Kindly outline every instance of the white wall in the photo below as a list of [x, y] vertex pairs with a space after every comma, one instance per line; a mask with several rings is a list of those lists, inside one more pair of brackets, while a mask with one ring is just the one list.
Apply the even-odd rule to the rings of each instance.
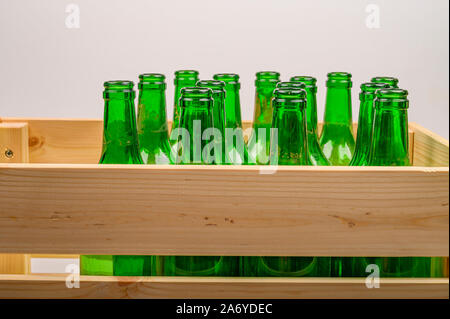
[[[345, 70], [353, 74], [355, 86], [353, 91], [354, 120], [357, 120], [359, 84], [376, 75], [392, 75], [400, 78], [400, 87], [410, 90], [410, 120], [415, 121], [448, 138], [449, 122], [449, 21], [447, 0], [251, 0], [168, 0], [162, 1], [123, 0], [0, 0], [0, 116], [61, 117], [102, 118], [103, 106], [101, 94], [103, 81], [114, 79], [130, 79], [136, 81], [140, 72], [161, 72], [168, 76], [168, 115], [172, 117], [173, 73], [176, 69], [189, 68], [199, 69], [202, 79], [209, 78], [216, 72], [236, 72], [242, 76], [242, 111], [244, 119], [253, 119], [254, 72], [261, 70], [278, 70], [285, 81], [292, 75], [304, 74], [319, 77], [319, 119], [323, 115], [326, 72]], [[66, 6], [71, 2], [80, 7], [80, 29], [66, 28]], [[371, 29], [366, 26], [366, 6], [372, 3], [380, 7], [380, 29]]]

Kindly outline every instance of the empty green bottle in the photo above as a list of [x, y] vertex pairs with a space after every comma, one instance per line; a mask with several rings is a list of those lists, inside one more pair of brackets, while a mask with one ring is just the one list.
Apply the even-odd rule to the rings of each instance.
[[212, 90], [213, 105], [212, 109], [213, 125], [212, 127], [217, 129], [219, 134], [215, 135], [214, 141], [217, 147], [216, 151], [220, 151], [217, 157], [219, 161], [216, 161], [212, 164], [221, 165], [229, 163], [230, 162], [226, 160], [225, 143], [225, 84], [223, 81], [213, 80], [202, 80], [197, 82], [196, 86], [199, 87], [208, 88]]
[[[371, 146], [369, 164], [371, 166], [407, 166], [411, 165], [409, 153], [408, 115], [407, 111], [409, 107], [408, 94], [406, 90], [395, 88], [384, 88], [377, 91], [375, 102], [375, 112], [372, 143]], [[415, 257], [366, 257], [366, 264], [375, 264], [379, 266], [381, 277], [432, 277], [439, 276], [439, 265], [443, 262], [443, 258]]]
[[223, 81], [225, 84], [225, 139], [225, 156], [227, 163], [235, 165], [243, 165], [252, 164], [249, 160], [249, 156], [242, 129], [240, 98], [239, 89], [240, 91], [239, 75], [231, 73], [223, 73], [214, 75], [215, 80]]
[[[179, 124], [180, 112], [179, 101], [181, 94], [181, 89], [185, 87], [194, 87], [197, 82], [198, 82], [199, 78], [199, 72], [195, 70], [179, 70], [175, 72], [174, 85], [175, 85], [174, 100], [174, 112], [173, 117], [172, 128], [176, 128]], [[176, 143], [177, 139], [170, 139], [170, 144], [173, 145]]]
[[277, 84], [280, 80], [280, 76], [279, 72], [265, 71], [256, 73], [256, 77], [255, 84], [256, 88], [255, 97], [255, 105], [253, 126], [253, 130], [248, 142], [248, 150], [250, 158], [253, 162], [259, 165], [264, 165], [268, 164], [269, 160], [270, 136], [270, 131], [273, 113], [272, 104], [273, 92]]
[[[306, 90], [296, 88], [290, 88], [281, 84], [281, 88], [274, 90], [272, 132], [270, 146], [270, 165], [309, 165], [307, 146], [306, 119], [305, 107], [306, 109]], [[256, 277], [279, 277], [330, 276], [330, 257], [243, 257], [243, 272], [245, 276]]]
[[138, 85], [139, 89], [139, 96], [138, 109], [137, 124], [140, 152], [142, 159], [145, 164], [170, 164], [170, 149], [166, 111], [166, 101], [165, 94], [166, 84], [164, 75], [155, 73], [148, 73], [139, 76], [140, 81]]
[[[181, 96], [180, 100], [181, 114], [179, 125], [179, 132], [184, 131], [186, 136], [182, 137], [180, 134], [179, 142], [184, 138], [188, 138], [190, 143], [182, 142], [181, 152], [177, 161], [181, 164], [211, 164], [212, 162], [207, 152], [209, 141], [201, 138], [204, 130], [213, 127], [213, 123], [212, 111], [213, 105], [212, 90], [208, 88], [196, 87], [186, 87], [181, 90]], [[205, 256], [158, 256], [154, 258], [154, 275], [179, 276], [237, 276], [239, 273], [239, 257]]]
[[391, 87], [385, 83], [363, 83], [361, 86], [361, 92], [359, 96], [360, 100], [360, 104], [358, 124], [356, 144], [354, 155], [349, 165], [352, 166], [365, 166], [368, 164], [370, 147], [372, 138], [373, 124], [374, 112], [375, 114], [374, 106], [375, 94], [378, 89]]
[[355, 146], [355, 141], [353, 136], [351, 92], [352, 83], [351, 78], [351, 74], [343, 72], [333, 72], [328, 74], [326, 102], [324, 120], [322, 132], [319, 142], [325, 156], [332, 165], [341, 166], [348, 165], [352, 158]]
[[372, 83], [383, 83], [387, 84], [392, 88], [398, 88], [398, 84], [399, 80], [397, 78], [393, 77], [384, 76], [380, 76], [378, 77], [373, 77], [371, 80]]
[[309, 76], [295, 76], [291, 78], [291, 81], [302, 83], [305, 85], [305, 89], [307, 93], [307, 105], [306, 109], [307, 123], [308, 147], [308, 154], [309, 160], [312, 165], [319, 166], [329, 166], [330, 163], [323, 153], [323, 152], [319, 144], [317, 129], [318, 124], [317, 109], [317, 101], [316, 97], [317, 89], [316, 82], [317, 82], [316, 78]]
[[[138, 139], [136, 127], [135, 109], [134, 102], [135, 94], [133, 81], [109, 81], [104, 83], [104, 90], [103, 95], [105, 103], [104, 116], [103, 145], [100, 164], [143, 164], [139, 151]], [[82, 255], [80, 260], [81, 268], [81, 274], [86, 275], [150, 275], [151, 260], [151, 256], [86, 256]]]

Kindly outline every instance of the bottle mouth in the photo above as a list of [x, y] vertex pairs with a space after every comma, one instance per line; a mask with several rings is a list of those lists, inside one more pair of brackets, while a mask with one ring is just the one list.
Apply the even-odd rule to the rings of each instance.
[[[298, 103], [300, 104], [299, 107], [302, 108], [304, 107], [304, 101], [306, 104], [306, 91], [303, 89], [299, 89], [295, 88], [291, 89], [285, 88], [278, 88], [274, 90], [274, 103], [275, 101], [274, 107], [290, 106], [294, 106]], [[286, 105], [283, 103], [287, 103]]]
[[326, 82], [326, 86], [328, 87], [332, 87], [351, 88], [352, 86], [352, 79], [351, 81], [352, 76], [350, 73], [344, 72], [332, 72], [327, 74], [328, 78]]
[[261, 71], [256, 73], [256, 78], [257, 80], [268, 79], [274, 79], [279, 80], [280, 76], [280, 73], [275, 71]]
[[240, 78], [238, 74], [230, 73], [218, 73], [213, 76], [213, 79], [225, 82], [226, 85], [235, 85], [239, 84], [239, 80]]
[[197, 77], [199, 76], [199, 72], [195, 70], [178, 70], [174, 72], [175, 77]]
[[163, 74], [155, 73], [147, 73], [139, 75], [139, 79], [140, 81], [138, 84], [139, 89], [145, 89], [158, 88], [156, 89], [166, 88], [165, 80], [165, 76]]
[[201, 80], [196, 83], [196, 85], [197, 87], [208, 88], [212, 90], [213, 94], [216, 94], [225, 93], [225, 89], [224, 91], [225, 86], [225, 82], [217, 80]]
[[384, 76], [380, 76], [376, 77], [371, 78], [371, 82], [376, 83], [385, 83], [389, 85], [394, 88], [398, 88], [398, 84], [399, 80], [398, 79], [394, 77]]
[[307, 88], [316, 88], [317, 79], [311, 76], [295, 76], [291, 77], [290, 81], [304, 83]]
[[104, 87], [105, 91], [109, 91], [113, 92], [114, 91], [118, 92], [133, 91], [134, 86], [134, 82], [126, 80], [114, 80], [112, 81], [108, 81], [104, 82]]
[[194, 86], [196, 81], [197, 83], [199, 76], [199, 72], [194, 70], [180, 70], [175, 72], [174, 84], [177, 85], [179, 81], [180, 82], [193, 82], [192, 86], [193, 84]]
[[180, 101], [179, 105], [183, 108], [187, 106], [185, 102], [198, 102], [197, 106], [202, 108], [207, 107], [212, 107], [212, 91], [210, 88], [200, 87], [185, 87], [181, 89]]
[[362, 83], [360, 87], [361, 89], [361, 93], [367, 93], [374, 94], [377, 90], [385, 88], [390, 88], [390, 85], [386, 83], [381, 83], [369, 82], [365, 82], [367, 83]]
[[408, 91], [406, 90], [395, 88], [386, 88], [377, 90], [376, 94], [375, 105], [378, 108], [390, 108], [405, 109], [409, 108]]
[[289, 81], [285, 81], [287, 82], [278, 82], [276, 86], [278, 88], [299, 89], [305, 89], [306, 87], [305, 83], [301, 82]]

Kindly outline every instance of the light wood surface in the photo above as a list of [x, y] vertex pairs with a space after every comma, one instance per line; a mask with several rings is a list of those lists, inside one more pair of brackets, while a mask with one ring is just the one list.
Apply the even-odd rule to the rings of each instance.
[[[2, 122], [0, 125], [0, 163], [29, 163], [28, 138], [28, 124], [25, 122]], [[24, 274], [28, 273], [28, 264], [29, 260], [27, 255], [19, 254], [0, 254], [0, 274]]]
[[449, 295], [449, 279], [381, 279], [379, 288], [367, 289], [364, 278], [255, 278], [251, 279], [239, 278], [142, 277], [115, 277], [81, 276], [80, 288], [66, 288], [66, 275], [0, 275], [0, 298], [167, 298], [193, 298], [226, 299], [257, 298], [290, 299], [331, 298], [335, 299], [348, 298], [362, 299], [367, 298], [432, 298], [447, 299]]
[[28, 141], [28, 124], [21, 122], [15, 122], [11, 123], [0, 123], [0, 163], [25, 163], [29, 162]]
[[421, 126], [415, 123], [411, 123], [410, 127], [414, 132], [414, 165], [417, 166], [440, 167], [449, 167], [449, 141]]
[[[0, 118], [0, 123], [26, 122], [29, 126], [29, 141], [30, 163], [52, 163], [93, 164], [98, 163], [100, 156], [102, 144], [102, 138], [103, 122], [99, 119], [60, 119], [38, 118]], [[413, 155], [413, 148], [414, 132], [410, 129], [410, 154]], [[244, 132], [252, 127], [252, 121], [243, 121], [243, 128]], [[357, 127], [357, 123], [353, 124], [353, 132], [356, 138]], [[322, 127], [322, 123], [318, 123], [318, 132], [320, 132]], [[168, 122], [169, 130], [172, 122]], [[243, 138], [247, 141], [248, 135]], [[250, 130], [246, 132], [250, 135]]]
[[298, 256], [448, 256], [449, 244], [449, 187], [448, 168], [386, 167], [279, 167], [275, 174], [260, 174], [260, 167], [214, 166], [103, 165], [11, 164], [0, 164], [0, 230], [0, 253], [77, 254], [237, 255]]

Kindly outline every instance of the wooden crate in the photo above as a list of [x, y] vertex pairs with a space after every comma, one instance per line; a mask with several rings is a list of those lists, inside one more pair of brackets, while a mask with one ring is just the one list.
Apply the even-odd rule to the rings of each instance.
[[[1, 118], [0, 123], [0, 175], [0, 254], [16, 254], [3, 257], [7, 259], [18, 254], [98, 254], [298, 256], [449, 256], [449, 148], [448, 141], [414, 123], [410, 123], [412, 167], [279, 167], [273, 175], [261, 166], [240, 167], [230, 166], [97, 165], [101, 149], [102, 120], [47, 119]], [[28, 274], [18, 271], [6, 271], [0, 277], [0, 298], [305, 298], [449, 298], [449, 278], [427, 279], [382, 279], [379, 289], [367, 289], [364, 278], [180, 278], [156, 277], [146, 278], [81, 276], [80, 288], [66, 288], [66, 275]]]

